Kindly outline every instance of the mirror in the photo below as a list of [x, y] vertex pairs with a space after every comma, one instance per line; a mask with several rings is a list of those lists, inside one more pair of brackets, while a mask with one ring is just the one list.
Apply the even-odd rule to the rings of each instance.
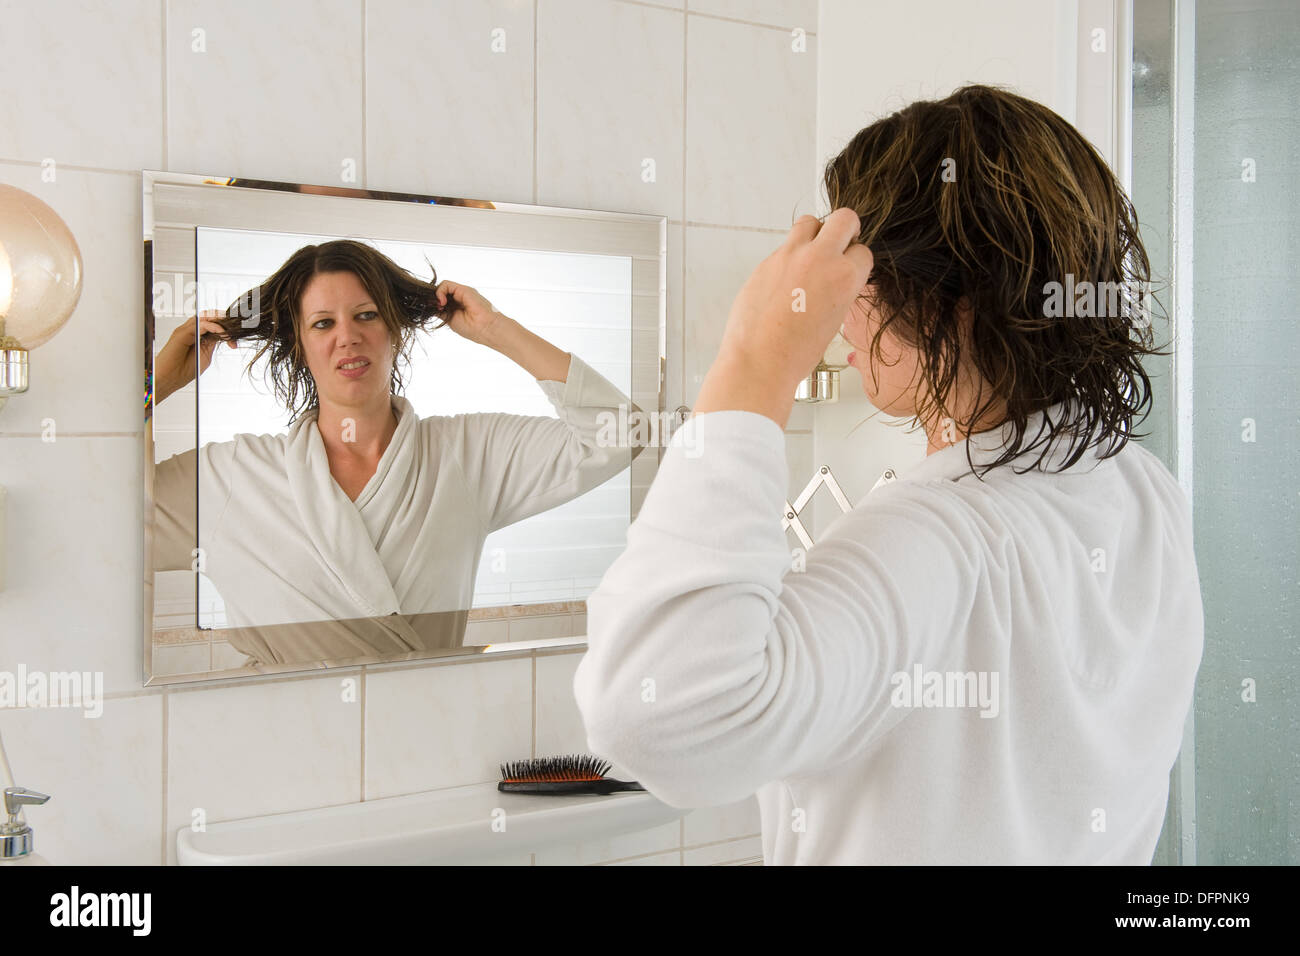
[[586, 600], [622, 547], [660, 456], [678, 419], [662, 410], [667, 220], [658, 217], [144, 171], [145, 311], [145, 684], [176, 682], [582, 643]]

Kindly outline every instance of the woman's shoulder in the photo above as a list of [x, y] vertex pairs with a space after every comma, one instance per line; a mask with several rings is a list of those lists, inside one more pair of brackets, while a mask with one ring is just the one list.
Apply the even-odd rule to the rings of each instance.
[[249, 433], [237, 433], [228, 439], [205, 442], [200, 447], [200, 456], [210, 467], [223, 468], [238, 466], [244, 467], [258, 463], [282, 465], [289, 437], [286, 432], [257, 434]]

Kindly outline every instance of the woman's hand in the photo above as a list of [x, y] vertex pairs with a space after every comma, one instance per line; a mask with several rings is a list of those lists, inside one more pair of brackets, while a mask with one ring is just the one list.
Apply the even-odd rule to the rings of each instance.
[[155, 358], [154, 369], [154, 403], [159, 403], [194, 380], [196, 337], [200, 328], [203, 334], [198, 344], [198, 361], [200, 374], [209, 367], [213, 352], [219, 340], [226, 339], [232, 349], [237, 348], [235, 341], [227, 339], [227, 333], [216, 320], [224, 315], [220, 310], [207, 310], [199, 314], [198, 321], [187, 321], [178, 326]]
[[436, 288], [439, 304], [445, 308], [451, 301], [455, 306], [448, 317], [448, 324], [456, 333], [476, 343], [494, 347], [502, 331], [511, 320], [496, 310], [490, 302], [472, 287], [444, 280]]
[[694, 413], [729, 409], [748, 410], [767, 415], [784, 428], [798, 383], [816, 367], [870, 274], [874, 260], [868, 248], [855, 240], [861, 228], [857, 214], [844, 207], [829, 214], [823, 223], [809, 214], [798, 218], [783, 244], [755, 269], [734, 301], [719, 351], [701, 389]]

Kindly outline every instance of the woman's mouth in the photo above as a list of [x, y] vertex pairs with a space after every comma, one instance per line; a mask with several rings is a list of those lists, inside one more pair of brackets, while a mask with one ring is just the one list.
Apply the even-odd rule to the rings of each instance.
[[337, 370], [340, 374], [350, 379], [355, 379], [360, 377], [365, 374], [370, 366], [369, 360], [363, 358], [359, 358], [340, 363]]

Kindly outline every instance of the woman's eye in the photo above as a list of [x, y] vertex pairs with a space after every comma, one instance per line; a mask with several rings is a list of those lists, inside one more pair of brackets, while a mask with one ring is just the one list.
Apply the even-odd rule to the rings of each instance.
[[370, 317], [374, 318], [378, 318], [379, 314], [374, 311], [369, 311], [358, 314], [358, 318]]

